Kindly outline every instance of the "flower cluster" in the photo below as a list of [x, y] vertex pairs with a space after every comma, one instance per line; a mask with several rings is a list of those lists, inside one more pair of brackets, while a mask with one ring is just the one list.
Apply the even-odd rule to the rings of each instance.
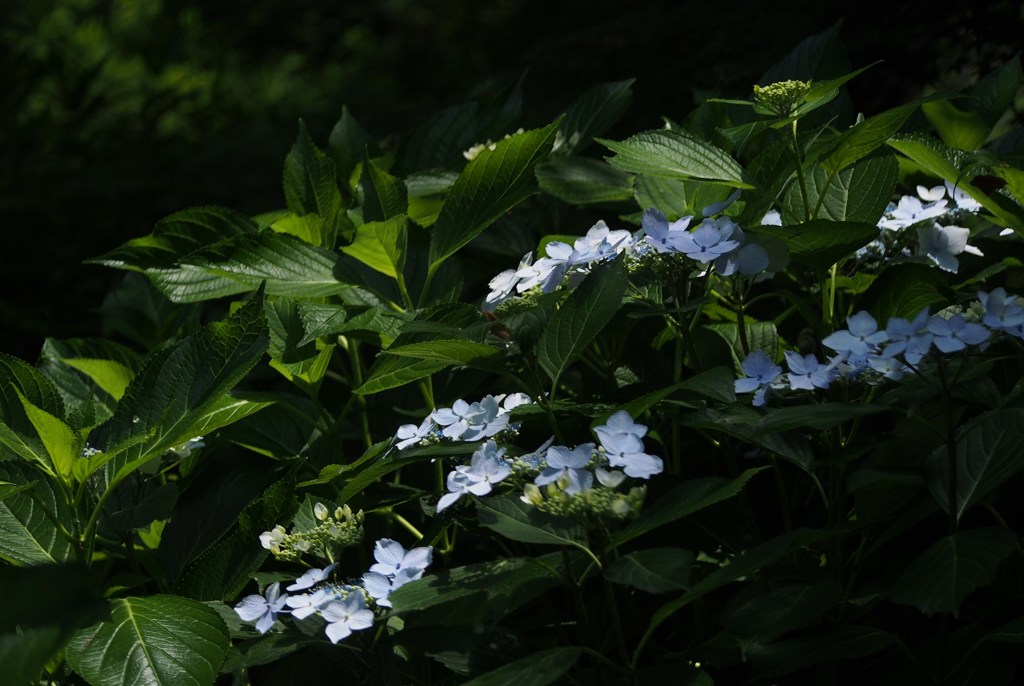
[[934, 349], [942, 353], [955, 353], [986, 342], [995, 334], [1002, 333], [1024, 340], [1024, 305], [1001, 287], [989, 292], [978, 292], [978, 306], [965, 313], [948, 311], [932, 316], [926, 308], [911, 320], [898, 317], [890, 318], [884, 329], [880, 329], [876, 320], [864, 310], [847, 318], [847, 328], [836, 331], [821, 341], [837, 354], [822, 364], [814, 355], [803, 356], [791, 351], [784, 352], [789, 372], [785, 373], [763, 351], [755, 350], [742, 361], [741, 368], [746, 377], [735, 380], [735, 393], [754, 393], [754, 406], [764, 405], [769, 390], [826, 388], [840, 375], [850, 378], [864, 374], [897, 381], [904, 373], [921, 364]]
[[406, 551], [400, 543], [390, 539], [381, 539], [376, 542], [374, 549], [376, 563], [357, 581], [349, 583], [336, 583], [327, 581], [338, 564], [331, 564], [321, 569], [310, 569], [286, 587], [286, 591], [302, 592], [291, 595], [281, 593], [280, 582], [275, 582], [267, 586], [262, 595], [250, 595], [242, 599], [234, 609], [242, 620], [253, 624], [259, 633], [264, 634], [270, 630], [280, 615], [290, 615], [293, 620], [304, 621], [312, 617], [319, 617], [325, 622], [324, 633], [335, 644], [349, 636], [352, 632], [371, 628], [375, 615], [370, 605], [379, 608], [391, 608], [388, 597], [393, 590], [422, 577], [432, 560], [432, 547], [419, 547]]
[[468, 403], [460, 398], [450, 407], [436, 409], [418, 425], [408, 424], [400, 426], [395, 437], [395, 445], [400, 451], [414, 445], [427, 445], [436, 444], [446, 440], [454, 442], [469, 442], [501, 435], [514, 435], [518, 430], [518, 426], [510, 422], [510, 411], [516, 407], [533, 402], [529, 397], [521, 392], [506, 395], [486, 396], [478, 402]]
[[469, 465], [458, 465], [447, 477], [448, 493], [442, 496], [437, 505], [437, 512], [447, 509], [464, 495], [484, 496], [490, 493], [495, 485], [514, 475], [520, 482], [532, 478], [533, 482], [525, 483], [523, 500], [543, 511], [564, 516], [624, 518], [638, 513], [645, 491], [641, 486], [623, 494], [617, 490], [627, 477], [646, 479], [663, 471], [663, 460], [644, 452], [643, 439], [648, 427], [636, 424], [626, 411], [618, 411], [594, 431], [599, 443], [587, 443], [574, 447], [551, 445], [551, 439], [534, 452], [515, 458], [506, 457], [506, 449], [498, 447], [494, 441], [487, 441], [473, 454]]
[[362, 524], [364, 516], [362, 511], [354, 513], [348, 505], [336, 508], [333, 513], [323, 503], [316, 503], [314, 507], [314, 515], [320, 523], [311, 529], [289, 533], [280, 524], [258, 536], [262, 546], [280, 560], [295, 561], [308, 554], [327, 559], [332, 559], [337, 551], [360, 542], [363, 534]]
[[599, 221], [571, 245], [556, 240], [545, 245], [545, 256], [535, 260], [533, 253], [525, 254], [517, 268], [503, 271], [489, 282], [490, 291], [484, 301], [483, 310], [493, 311], [514, 297], [538, 293], [550, 293], [564, 286], [571, 288], [578, 284], [596, 263], [625, 255], [631, 258], [631, 269], [643, 263], [677, 255], [689, 258], [705, 268], [712, 264], [719, 275], [728, 276], [735, 274], [754, 275], [764, 272], [769, 266], [768, 254], [761, 245], [751, 241], [730, 217], [720, 214], [740, 196], [737, 190], [724, 201], [702, 208], [703, 219], [691, 229], [695, 217], [689, 215], [670, 223], [662, 211], [651, 207], [643, 214], [641, 231], [634, 235], [625, 230], [611, 230], [604, 221]]
[[982, 252], [977, 248], [968, 244], [970, 229], [950, 224], [963, 215], [977, 213], [981, 208], [980, 204], [960, 189], [946, 181], [944, 185], [930, 188], [917, 185], [917, 195], [902, 196], [897, 203], [890, 203], [878, 224], [882, 232], [881, 237], [858, 253], [862, 258], [872, 254], [883, 256], [903, 239], [902, 232], [909, 227], [915, 227], [917, 235], [917, 254], [926, 257], [941, 269], [954, 273], [958, 272], [959, 264], [958, 256], [965, 253], [981, 256]]
[[554, 291], [567, 279], [572, 283], [578, 283], [594, 264], [607, 259], [616, 257], [632, 247], [633, 238], [628, 230], [612, 230], [602, 221], [598, 221], [586, 234], [571, 245], [557, 241], [549, 242], [545, 247], [546, 256], [534, 261], [533, 254], [529, 253], [523, 257], [517, 269], [503, 271], [489, 282], [491, 290], [485, 299], [484, 310], [492, 311], [515, 294], [522, 294], [533, 289], [546, 293]]

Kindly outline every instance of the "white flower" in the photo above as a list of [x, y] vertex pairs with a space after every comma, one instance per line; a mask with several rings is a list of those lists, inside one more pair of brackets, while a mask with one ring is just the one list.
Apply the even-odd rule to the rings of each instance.
[[272, 627], [277, 615], [283, 611], [287, 598], [280, 595], [280, 582], [275, 582], [266, 588], [264, 595], [251, 595], [244, 598], [234, 609], [242, 620], [248, 622], [255, 622], [255, 627], [259, 633], [264, 634]]
[[921, 200], [913, 196], [903, 196], [895, 208], [890, 207], [883, 218], [877, 223], [880, 228], [897, 231], [917, 223], [940, 216], [947, 212], [947, 200], [939, 200], [926, 204], [922, 204]]
[[952, 226], [942, 226], [936, 223], [929, 227], [918, 227], [919, 253], [926, 255], [934, 261], [941, 269], [954, 273], [958, 270], [959, 262], [955, 256], [965, 252], [973, 255], [982, 256], [982, 252], [975, 247], [967, 244], [970, 232], [967, 228]]
[[277, 525], [272, 530], [261, 533], [259, 537], [262, 547], [273, 552], [277, 552], [287, 533], [283, 526]]
[[285, 588], [289, 591], [295, 591], [307, 589], [325, 580], [338, 564], [334, 563], [322, 569], [310, 569], [301, 576], [292, 584]]

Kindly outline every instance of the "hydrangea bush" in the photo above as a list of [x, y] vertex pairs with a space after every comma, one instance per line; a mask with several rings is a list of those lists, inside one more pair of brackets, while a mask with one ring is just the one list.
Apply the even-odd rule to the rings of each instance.
[[100, 309], [111, 339], [48, 340], [36, 364], [0, 355], [0, 567], [13, 607], [4, 612], [0, 657], [10, 683], [292, 684], [344, 679], [346, 683], [1012, 684], [1024, 641], [1020, 498], [1024, 461], [1024, 248], [1024, 155], [1018, 123], [1022, 73], [1016, 57], [963, 93], [938, 93], [884, 112], [856, 115], [842, 86], [864, 70], [843, 74], [822, 57], [836, 37], [831, 32], [810, 39], [767, 73], [748, 99], [709, 99], [678, 120], [623, 138], [603, 138], [631, 101], [631, 81], [597, 85], [547, 125], [521, 128], [521, 94], [442, 110], [405, 137], [382, 139], [347, 112], [321, 144], [303, 126], [284, 166], [284, 208], [252, 217], [218, 206], [184, 210], [93, 262], [129, 272]]

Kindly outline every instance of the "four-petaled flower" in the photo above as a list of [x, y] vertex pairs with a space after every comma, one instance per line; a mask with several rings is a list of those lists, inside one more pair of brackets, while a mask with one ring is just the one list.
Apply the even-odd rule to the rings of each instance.
[[618, 411], [609, 417], [605, 425], [594, 428], [610, 467], [622, 467], [625, 474], [632, 477], [646, 479], [663, 471], [663, 462], [659, 457], [645, 454], [642, 438], [647, 433], [647, 427], [635, 423], [630, 415], [625, 411]]
[[286, 590], [293, 591], [308, 589], [325, 580], [338, 564], [333, 563], [322, 569], [311, 569], [295, 580], [295, 582], [287, 587]]
[[969, 345], [977, 345], [987, 340], [990, 335], [989, 331], [979, 324], [967, 322], [961, 315], [957, 314], [947, 319], [940, 316], [933, 316], [928, 320], [927, 329], [934, 336], [933, 341], [936, 347], [943, 352], [948, 353], [963, 350]]
[[279, 582], [275, 582], [266, 588], [263, 595], [251, 595], [244, 598], [234, 609], [242, 620], [248, 622], [255, 622], [255, 628], [259, 633], [264, 634], [271, 628], [278, 614], [288, 611], [283, 609], [287, 600], [287, 596], [281, 596]]
[[591, 459], [595, 447], [593, 443], [586, 443], [573, 449], [563, 446], [552, 446], [547, 450], [545, 458], [548, 466], [536, 477], [535, 484], [542, 485], [558, 482], [566, 493], [575, 494], [592, 487], [594, 475], [586, 469]]
[[320, 614], [328, 623], [324, 631], [332, 643], [337, 643], [350, 635], [353, 631], [366, 629], [372, 627], [374, 617], [373, 612], [366, 607], [364, 596], [359, 592], [351, 592], [344, 599], [332, 601], [321, 609]]
[[887, 340], [887, 335], [885, 331], [878, 331], [877, 321], [867, 311], [861, 311], [847, 318], [847, 329], [834, 332], [822, 340], [823, 344], [839, 352], [848, 352], [856, 356], [866, 355], [870, 352], [879, 344]]
[[479, 496], [489, 494], [492, 489], [492, 485], [501, 481], [511, 473], [511, 468], [504, 458], [505, 448], [498, 449], [494, 441], [487, 441], [473, 453], [470, 465], [461, 465], [448, 475], [447, 482], [449, 493], [442, 496], [435, 508], [438, 512], [448, 507], [464, 494], [468, 493]]
[[414, 548], [407, 551], [400, 543], [391, 539], [381, 539], [376, 542], [374, 549], [375, 564], [370, 567], [370, 571], [391, 577], [405, 570], [421, 574], [432, 561], [432, 548], [428, 546]]

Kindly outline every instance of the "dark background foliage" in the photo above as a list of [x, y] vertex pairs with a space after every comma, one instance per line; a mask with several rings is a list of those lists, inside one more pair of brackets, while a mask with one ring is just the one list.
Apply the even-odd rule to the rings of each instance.
[[917, 96], [925, 87], [961, 87], [1017, 50], [1024, 20], [1017, 2], [962, 3], [953, 11], [939, 12], [934, 3], [856, 3], [735, 1], [730, 3], [506, 0], [385, 0], [369, 3], [310, 0], [7, 0], [0, 11], [0, 225], [5, 233], [0, 296], [0, 350], [34, 360], [45, 336], [66, 337], [100, 334], [101, 318], [95, 313], [105, 293], [123, 274], [81, 262], [149, 230], [160, 217], [190, 206], [218, 204], [252, 214], [281, 207], [280, 170], [301, 116], [317, 141], [325, 138], [344, 103], [376, 138], [409, 131], [431, 111], [466, 100], [489, 97], [524, 76], [525, 126], [544, 124], [589, 85], [635, 76], [636, 101], [619, 125], [625, 133], [659, 126], [661, 114], [681, 119], [696, 103], [714, 94], [745, 98], [761, 73], [805, 37], [842, 21], [840, 32], [853, 67], [886, 60], [850, 85], [855, 109], [870, 114]]

